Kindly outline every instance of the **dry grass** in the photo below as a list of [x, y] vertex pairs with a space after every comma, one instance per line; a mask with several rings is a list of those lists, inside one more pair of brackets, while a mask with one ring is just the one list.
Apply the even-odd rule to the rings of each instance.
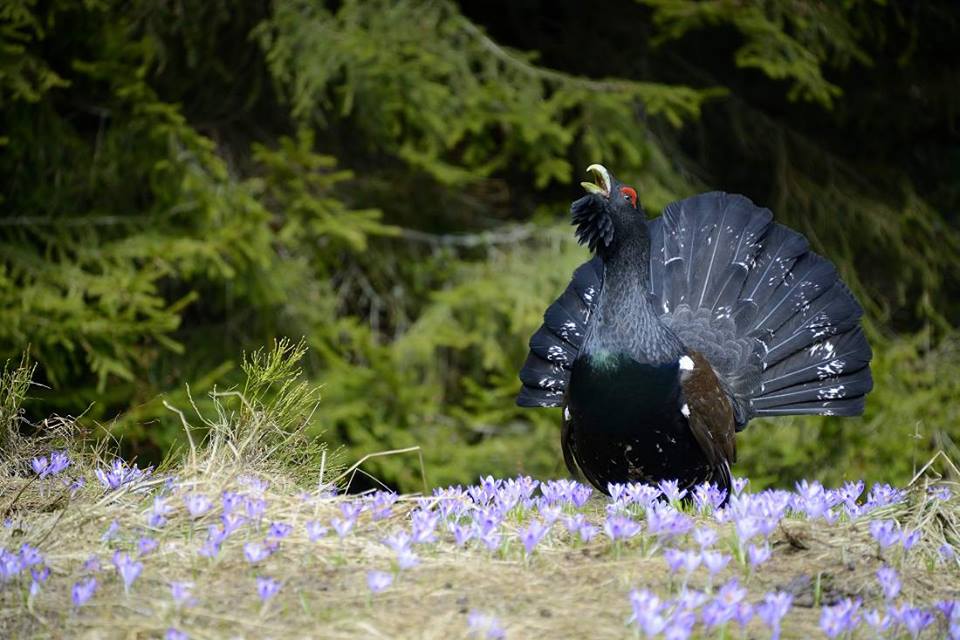
[[[516, 539], [499, 554], [473, 547], [458, 549], [444, 531], [436, 544], [418, 547], [421, 565], [402, 572], [392, 586], [379, 595], [371, 595], [365, 583], [368, 569], [390, 570], [394, 555], [381, 541], [390, 531], [407, 525], [414, 498], [400, 499], [389, 518], [375, 522], [364, 513], [355, 531], [341, 541], [334, 533], [314, 543], [307, 539], [304, 523], [338, 516], [341, 498], [303, 490], [300, 479], [246, 462], [226, 447], [199, 451], [192, 464], [165, 471], [175, 475], [181, 492], [201, 492], [214, 497], [227, 490], [251, 493], [246, 477], [256, 473], [271, 480], [263, 496], [269, 505], [265, 520], [290, 523], [294, 529], [276, 554], [254, 568], [243, 558], [242, 544], [263, 539], [264, 529], [249, 527], [228, 538], [215, 561], [196, 554], [215, 515], [193, 520], [177, 498], [166, 526], [152, 530], [145, 524], [153, 495], [165, 485], [163, 475], [105, 494], [88, 467], [81, 469], [88, 486], [73, 497], [25, 477], [7, 474], [0, 481], [1, 506], [12, 524], [0, 530], [0, 545], [12, 550], [27, 542], [40, 548], [53, 572], [46, 585], [33, 599], [25, 596], [26, 583], [7, 583], [0, 594], [0, 636], [5, 637], [159, 637], [172, 625], [197, 638], [242, 637], [275, 638], [306, 637], [341, 638], [370, 637], [437, 638], [466, 637], [468, 611], [476, 609], [499, 618], [511, 638], [616, 638], [634, 635], [627, 625], [629, 589], [644, 586], [665, 593], [672, 587], [662, 557], [631, 544], [617, 554], [602, 536], [579, 547], [562, 535], [546, 540], [528, 560]], [[735, 562], [725, 573], [742, 577], [754, 598], [771, 589], [793, 590], [797, 603], [786, 622], [786, 638], [818, 636], [819, 611], [814, 606], [817, 579], [825, 602], [856, 595], [869, 603], [881, 600], [873, 574], [883, 561], [863, 521], [827, 526], [789, 519], [773, 537], [773, 559], [754, 576], [747, 577]], [[960, 571], [927, 561], [943, 538], [957, 535], [958, 505], [928, 500], [920, 489], [911, 500], [882, 514], [924, 531], [922, 547], [900, 566], [905, 599], [919, 605], [960, 596]], [[127, 596], [109, 561], [114, 549], [133, 550], [141, 534], [157, 538], [160, 548], [144, 558], [145, 569]], [[100, 589], [88, 604], [75, 611], [70, 604], [70, 585], [85, 575], [82, 564], [92, 553], [101, 557]], [[197, 605], [177, 612], [168, 593], [170, 581], [193, 581]], [[261, 606], [255, 587], [256, 574], [279, 578], [285, 585], [275, 599]], [[596, 498], [585, 507], [595, 521], [602, 520], [604, 501]], [[114, 519], [120, 524], [120, 536], [106, 543], [100, 537]]]
[[[304, 456], [299, 434], [306, 422], [291, 418], [309, 412], [311, 404], [248, 399], [258, 397], [256, 386], [231, 395], [236, 411], [222, 410], [205, 425], [201, 440], [184, 415], [184, 425], [194, 436], [182, 460], [139, 482], [106, 492], [93, 475], [96, 467], [104, 464], [102, 453], [83, 446], [70, 420], [48, 422], [46, 440], [14, 438], [0, 462], [0, 547], [15, 550], [26, 542], [39, 548], [52, 572], [39, 594], [28, 596], [29, 581], [16, 579], [0, 586], [0, 637], [139, 638], [162, 637], [170, 626], [187, 632], [191, 638], [467, 638], [469, 612], [474, 609], [498, 618], [510, 638], [633, 638], [628, 591], [642, 586], [665, 594], [674, 588], [661, 555], [634, 542], [616, 550], [602, 534], [587, 544], [571, 541], [558, 523], [529, 559], [515, 536], [508, 535], [498, 553], [475, 545], [459, 549], [441, 525], [438, 542], [416, 547], [420, 565], [400, 572], [389, 589], [373, 596], [366, 585], [367, 570], [394, 570], [394, 554], [382, 541], [392, 530], [409, 527], [409, 514], [417, 505], [416, 496], [401, 497], [388, 518], [375, 521], [365, 511], [353, 532], [341, 540], [333, 533], [313, 543], [306, 537], [306, 521], [329, 521], [348, 497], [333, 497], [323, 487], [335, 476], [325, 464], [326, 456]], [[755, 601], [771, 589], [792, 591], [795, 605], [786, 620], [784, 638], [821, 637], [818, 606], [854, 595], [871, 607], [882, 602], [874, 572], [885, 562], [897, 566], [904, 584], [902, 600], [927, 607], [940, 600], [960, 598], [960, 566], [936, 560], [941, 543], [960, 544], [960, 487], [950, 501], [930, 500], [921, 476], [907, 501], [871, 514], [922, 530], [924, 538], [907, 559], [879, 554], [865, 519], [832, 525], [788, 518], [772, 537], [773, 557], [753, 576], [734, 560], [716, 582], [738, 575]], [[225, 491], [256, 493], [249, 480], [253, 475], [270, 481], [262, 496], [268, 504], [263, 526], [245, 526], [226, 540], [215, 560], [198, 555], [208, 526], [219, 522], [219, 510], [193, 520], [179, 496], [192, 491], [216, 498]], [[85, 477], [86, 485], [74, 495], [57, 480], [36, 481], [29, 471], [29, 458], [52, 444], [73, 447], [70, 477]], [[109, 560], [115, 549], [133, 552], [143, 535], [157, 539], [159, 547], [143, 558], [144, 570], [127, 595]], [[267, 522], [286, 522], [294, 527], [275, 554], [254, 567], [244, 559], [243, 543], [263, 540]], [[93, 553], [100, 558], [99, 591], [79, 610], [71, 605], [71, 585], [92, 574], [82, 566]], [[149, 528], [146, 518], [159, 492], [166, 492], [173, 510], [162, 528]], [[284, 582], [280, 594], [264, 605], [257, 596], [255, 576], [270, 576]], [[174, 581], [193, 582], [194, 606], [175, 608], [168, 585]], [[602, 521], [606, 500], [595, 497], [583, 509], [594, 522]], [[720, 527], [721, 546], [733, 540], [730, 526], [700, 517], [704, 526]], [[120, 525], [118, 537], [106, 541], [100, 538], [114, 520]], [[689, 582], [695, 588], [707, 587], [702, 569]], [[284, 387], [283, 394], [303, 395], [303, 388]], [[749, 637], [768, 637], [758, 624]]]

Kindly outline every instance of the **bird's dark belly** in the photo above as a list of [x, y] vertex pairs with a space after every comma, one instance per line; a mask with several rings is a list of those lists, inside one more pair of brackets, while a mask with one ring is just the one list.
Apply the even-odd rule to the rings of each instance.
[[573, 456], [586, 478], [604, 492], [608, 483], [655, 482], [666, 479], [677, 479], [683, 487], [703, 481], [712, 475], [712, 469], [694, 438], [680, 409], [682, 402], [678, 368], [676, 363], [661, 365], [642, 364], [625, 355], [610, 355], [605, 357], [585, 356], [573, 364], [567, 398]]

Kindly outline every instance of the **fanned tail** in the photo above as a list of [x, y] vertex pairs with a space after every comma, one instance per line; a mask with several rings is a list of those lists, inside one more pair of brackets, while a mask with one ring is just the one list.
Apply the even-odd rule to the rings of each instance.
[[858, 415], [863, 412], [865, 395], [873, 388], [869, 364], [872, 353], [859, 324], [863, 311], [830, 262], [811, 251], [804, 236], [772, 221], [772, 214], [744, 197], [715, 192], [689, 198], [667, 206], [662, 217], [651, 223], [651, 289], [662, 308], [664, 320], [689, 347], [704, 353], [729, 389], [741, 428], [751, 416], [799, 414]]

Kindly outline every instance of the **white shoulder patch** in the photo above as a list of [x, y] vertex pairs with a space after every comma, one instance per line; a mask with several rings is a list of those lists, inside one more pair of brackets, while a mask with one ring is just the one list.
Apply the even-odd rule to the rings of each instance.
[[563, 412], [563, 414], [564, 420], [569, 421], [571, 417], [571, 415], [568, 407], [566, 406], [565, 405]]
[[684, 403], [681, 408], [680, 410], [684, 417], [690, 418], [690, 411], [689, 407], [687, 403]]
[[680, 357], [679, 361], [679, 366], [680, 370], [685, 371], [692, 371], [694, 368], [694, 361], [689, 356], [685, 355]]

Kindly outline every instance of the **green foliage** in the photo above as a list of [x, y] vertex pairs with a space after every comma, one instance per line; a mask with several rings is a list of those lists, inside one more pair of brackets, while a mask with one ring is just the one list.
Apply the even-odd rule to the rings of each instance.
[[[960, 456], [956, 426], [960, 420], [960, 406], [956, 402], [960, 389], [960, 369], [956, 339], [932, 346], [929, 334], [923, 333], [883, 345], [872, 362], [876, 391], [869, 397], [865, 417], [851, 420], [807, 419], [765, 420], [750, 428], [738, 442], [741, 465], [753, 473], [753, 481], [762, 485], [787, 484], [813, 476], [833, 484], [858, 479], [906, 484], [937, 451], [943, 451], [954, 461]], [[950, 470], [934, 467], [941, 474]]]
[[538, 189], [553, 182], [570, 183], [574, 170], [568, 159], [572, 147], [579, 144], [587, 155], [607, 158], [612, 166], [634, 168], [640, 166], [651, 145], [637, 125], [636, 113], [641, 107], [677, 126], [698, 115], [703, 101], [716, 92], [685, 87], [624, 80], [591, 80], [543, 69], [532, 64], [530, 56], [502, 48], [466, 19], [449, 2], [346, 1], [333, 13], [308, 0], [282, 0], [276, 3], [274, 15], [255, 30], [272, 72], [296, 119], [337, 127], [346, 117], [374, 144], [449, 186], [478, 181], [505, 170], [518, 168], [533, 173]]
[[[307, 350], [303, 341], [295, 344], [285, 338], [275, 342], [270, 350], [260, 349], [245, 357], [241, 366], [246, 381], [239, 390], [215, 391], [210, 393], [217, 417], [203, 420], [209, 429], [199, 448], [190, 435], [191, 462], [204, 464], [210, 469], [227, 463], [233, 467], [265, 470], [266, 465], [278, 471], [284, 469], [316, 469], [319, 475], [308, 474], [311, 480], [323, 484], [339, 466], [335, 456], [327, 457], [328, 448], [318, 433], [311, 434], [320, 402], [320, 388], [304, 379], [300, 364]], [[184, 430], [193, 431], [182, 412], [168, 404], [167, 408], [181, 416]]]
[[659, 29], [658, 44], [679, 38], [690, 32], [720, 25], [730, 25], [743, 35], [744, 43], [736, 50], [734, 59], [738, 67], [757, 69], [772, 79], [790, 81], [791, 85], [787, 95], [790, 100], [800, 99], [815, 102], [829, 108], [842, 93], [842, 88], [826, 79], [823, 66], [846, 67], [853, 61], [868, 66], [872, 60], [859, 41], [874, 34], [866, 31], [862, 22], [856, 23], [850, 18], [864, 5], [873, 4], [882, 5], [884, 0], [857, 0], [841, 3], [822, 3], [799, 0], [754, 0], [745, 3], [738, 0], [719, 0], [704, 2], [689, 0], [637, 0], [654, 9], [653, 18]]
[[11, 440], [15, 439], [20, 430], [21, 409], [31, 382], [35, 366], [24, 356], [18, 365], [12, 367], [9, 360], [5, 361], [0, 377], [0, 455], [7, 454]]
[[[29, 352], [45, 385], [25, 406], [34, 415], [89, 410], [83, 419], [105, 421], [134, 454], [155, 460], [186, 442], [180, 418], [163, 405], [196, 408], [229, 427], [238, 416], [261, 416], [275, 447], [282, 432], [310, 430], [357, 459], [367, 454], [419, 445], [430, 483], [464, 482], [484, 473], [562, 475], [557, 412], [521, 410], [512, 403], [528, 337], [577, 264], [588, 258], [563, 220], [579, 168], [600, 160], [638, 188], [651, 215], [676, 198], [710, 188], [743, 191], [804, 233], [832, 259], [863, 301], [876, 356], [876, 387], [863, 420], [780, 420], [751, 427], [740, 441], [741, 471], [761, 484], [858, 475], [901, 482], [936, 448], [951, 449], [957, 437], [955, 367], [960, 234], [942, 213], [960, 205], [951, 177], [950, 123], [957, 106], [950, 78], [930, 72], [940, 38], [960, 37], [960, 21], [942, 6], [911, 13], [877, 2], [623, 0], [609, 10], [636, 22], [616, 25], [585, 7], [566, 7], [563, 37], [555, 37], [530, 3], [509, 3], [484, 18], [477, 6], [446, 1], [346, 0], [335, 7], [299, 0], [233, 7], [221, 2], [138, 0], [132, 3], [59, 1], [10, 3], [0, 8], [0, 178], [0, 358]], [[421, 488], [416, 458], [397, 455], [373, 458], [363, 469], [403, 490]], [[23, 395], [7, 395], [0, 419], [7, 423]], [[299, 374], [300, 361], [311, 382], [322, 383], [322, 402]], [[245, 350], [254, 354], [237, 367], [233, 360]]]

